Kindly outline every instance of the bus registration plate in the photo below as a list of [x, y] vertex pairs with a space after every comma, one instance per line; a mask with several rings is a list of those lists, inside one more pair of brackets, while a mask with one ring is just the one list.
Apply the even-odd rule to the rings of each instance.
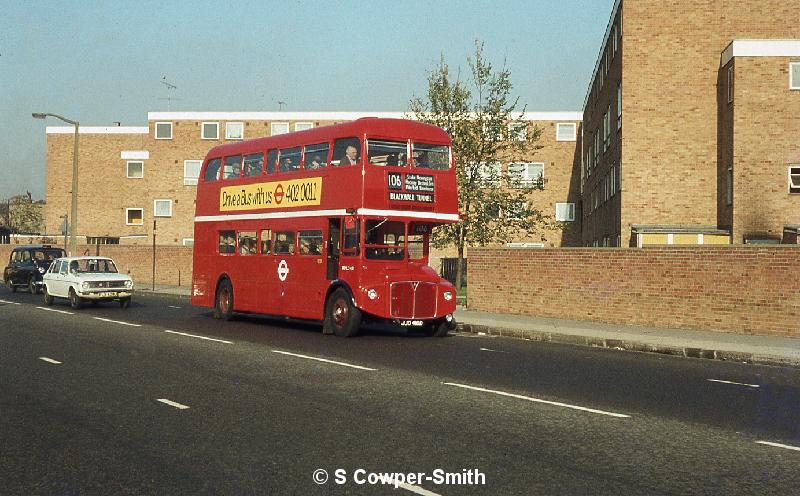
[[397, 322], [402, 326], [409, 326], [418, 327], [423, 325], [423, 321], [421, 320], [401, 320]]

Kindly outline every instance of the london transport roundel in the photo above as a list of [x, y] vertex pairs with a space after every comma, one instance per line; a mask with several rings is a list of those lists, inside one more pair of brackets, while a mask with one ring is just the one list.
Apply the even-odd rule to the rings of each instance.
[[278, 276], [280, 280], [281, 281], [285, 281], [288, 275], [289, 271], [289, 269], [286, 260], [281, 260], [279, 263], [277, 271]]

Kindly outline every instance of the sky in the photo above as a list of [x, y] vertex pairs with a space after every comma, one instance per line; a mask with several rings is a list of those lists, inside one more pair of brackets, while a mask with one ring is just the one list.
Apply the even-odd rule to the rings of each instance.
[[[467, 58], [473, 54], [476, 38], [484, 42], [484, 53], [496, 68], [506, 64], [510, 71], [514, 94], [528, 111], [580, 111], [615, 0], [489, 0], [299, 1], [243, 0], [229, 4], [217, 1], [48, 1], [0, 0], [0, 199], [30, 191], [35, 199], [44, 199], [46, 144], [45, 126], [66, 125], [56, 119], [33, 120], [31, 112], [55, 113], [89, 126], [106, 126], [118, 121], [124, 126], [147, 126], [147, 111], [273, 111], [281, 109], [289, 111], [406, 111], [412, 98], [425, 95], [427, 74], [443, 56], [451, 69], [468, 70]], [[169, 91], [161, 82], [163, 77], [177, 88]]]

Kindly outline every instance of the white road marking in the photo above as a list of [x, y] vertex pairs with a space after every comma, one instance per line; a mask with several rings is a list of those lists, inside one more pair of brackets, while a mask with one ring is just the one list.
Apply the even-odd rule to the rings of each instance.
[[40, 360], [53, 364], [62, 364], [62, 362], [46, 357], [39, 357]]
[[219, 339], [211, 338], [203, 336], [196, 335], [175, 331], [170, 330], [166, 330], [163, 332], [174, 334], [190, 337], [206, 340], [218, 342], [228, 344], [233, 344], [233, 342]]
[[796, 451], [800, 451], [800, 447], [798, 447], [771, 442], [765, 441], [756, 441], [757, 444], [767, 445], [769, 446], [782, 448]]
[[183, 308], [179, 306], [168, 305], [169, 308], [178, 309]]
[[630, 415], [622, 414], [578, 406], [559, 402], [555, 402], [526, 396], [509, 393], [501, 391], [487, 389], [478, 387], [455, 383], [444, 382], [443, 384], [477, 391], [491, 393], [514, 398], [521, 399], [533, 402], [546, 404], [583, 411], [621, 418], [630, 418]]
[[185, 405], [166, 399], [157, 399], [157, 401], [163, 403], [181, 410], [187, 409], [191, 408], [189, 406]]
[[395, 481], [395, 479], [391, 479], [393, 483], [397, 485], [397, 487], [402, 488], [406, 490], [422, 496], [441, 496], [441, 495], [425, 489], [419, 486], [414, 485], [398, 481]]
[[72, 312], [61, 310], [50, 308], [37, 306], [36, 308], [42, 310], [59, 313], [63, 314], [74, 315], [74, 312]]
[[506, 351], [496, 350], [482, 347], [481, 349], [480, 347], [480, 351], [494, 352], [499, 353], [507, 353]]
[[314, 357], [305, 355], [292, 353], [284, 351], [276, 350], [272, 350], [272, 352], [292, 356], [307, 359], [328, 363], [349, 367], [362, 370], [372, 371], [376, 371], [377, 369], [360, 366], [342, 362], [335, 361], [327, 359]]
[[4, 300], [0, 300], [0, 303], [11, 304], [17, 305], [21, 305], [21, 303], [15, 302]]
[[139, 324], [130, 323], [121, 321], [114, 320], [98, 317], [93, 317], [94, 319], [106, 322], [119, 324], [124, 325], [137, 327], [141, 327], [141, 325]]
[[707, 381], [727, 384], [738, 385], [754, 388], [759, 388], [760, 386], [759, 385], [742, 383], [735, 382], [723, 380], [713, 379], [707, 379]]

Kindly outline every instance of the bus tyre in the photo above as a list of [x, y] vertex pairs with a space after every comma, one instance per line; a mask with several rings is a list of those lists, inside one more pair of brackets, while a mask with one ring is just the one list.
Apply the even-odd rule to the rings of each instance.
[[450, 329], [450, 327], [446, 321], [447, 320], [442, 319], [442, 320], [435, 321], [427, 325], [425, 329], [427, 335], [431, 337], [443, 337], [447, 336]]
[[76, 310], [81, 308], [83, 303], [81, 299], [77, 294], [74, 289], [75, 288], [70, 288], [69, 293], [69, 299], [71, 308], [76, 309]]
[[44, 299], [45, 305], [50, 306], [52, 305], [54, 300], [53, 296], [49, 293], [46, 284], [43, 289], [44, 295]]
[[357, 335], [361, 321], [361, 311], [354, 306], [351, 295], [344, 288], [338, 288], [331, 294], [326, 303], [325, 316], [323, 325], [325, 333], [332, 333], [340, 337], [352, 337]]
[[214, 318], [227, 320], [231, 320], [233, 316], [233, 310], [234, 298], [232, 285], [228, 279], [223, 279], [219, 284], [216, 293], [214, 310], [213, 314]]

